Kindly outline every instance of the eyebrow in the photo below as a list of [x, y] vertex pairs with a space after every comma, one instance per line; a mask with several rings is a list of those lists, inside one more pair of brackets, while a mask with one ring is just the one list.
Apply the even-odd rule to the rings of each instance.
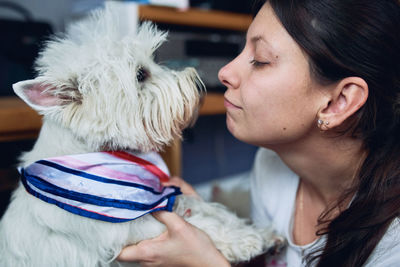
[[273, 52], [275, 50], [271, 44], [262, 36], [261, 35], [257, 35], [255, 36], [254, 36], [250, 38], [250, 42], [255, 46], [257, 42], [258, 43], [260, 41], [264, 42]]
[[263, 37], [259, 35], [253, 37], [251, 37], [250, 41], [254, 44], [261, 40], [265, 41]]

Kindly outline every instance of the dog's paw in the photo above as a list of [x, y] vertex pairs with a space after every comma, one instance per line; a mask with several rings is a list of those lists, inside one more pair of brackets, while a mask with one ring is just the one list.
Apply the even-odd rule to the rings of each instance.
[[251, 233], [252, 234], [245, 235], [231, 243], [223, 242], [216, 242], [216, 246], [228, 261], [232, 263], [246, 262], [259, 255], [265, 252], [263, 242], [263, 238], [258, 235]]
[[269, 247], [267, 251], [267, 254], [271, 255], [275, 255], [280, 253], [287, 245], [287, 241], [284, 237], [280, 236], [275, 236], [272, 240], [273, 243], [272, 246]]
[[230, 263], [235, 263], [248, 261], [262, 254], [279, 253], [286, 245], [286, 241], [284, 237], [279, 236], [273, 231], [271, 227], [259, 228], [252, 225], [243, 225], [240, 231], [235, 231], [233, 228], [230, 236], [225, 238], [223, 243], [216, 243], [217, 247]]
[[283, 236], [279, 235], [270, 227], [266, 227], [264, 228], [257, 228], [257, 230], [260, 236], [262, 236], [263, 240], [263, 253], [271, 255], [275, 255], [280, 253], [287, 245], [287, 240]]

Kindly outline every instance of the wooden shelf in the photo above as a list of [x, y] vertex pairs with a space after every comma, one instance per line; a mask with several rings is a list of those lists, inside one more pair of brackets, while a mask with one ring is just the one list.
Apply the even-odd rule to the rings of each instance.
[[205, 97], [200, 109], [199, 114], [202, 115], [212, 115], [225, 114], [226, 110], [224, 104], [224, 97], [222, 93], [207, 93], [206, 97]]
[[17, 97], [0, 97], [0, 141], [11, 141], [24, 139], [35, 138], [39, 131], [42, 124], [41, 120], [41, 116], [39, 115], [27, 105], [22, 100]]
[[252, 20], [252, 15], [240, 14], [221, 11], [213, 11], [194, 8], [183, 11], [174, 8], [146, 5], [139, 5], [139, 16], [140, 20], [150, 20], [157, 23], [162, 23], [179, 25], [211, 28], [231, 30], [242, 31], [246, 31]]

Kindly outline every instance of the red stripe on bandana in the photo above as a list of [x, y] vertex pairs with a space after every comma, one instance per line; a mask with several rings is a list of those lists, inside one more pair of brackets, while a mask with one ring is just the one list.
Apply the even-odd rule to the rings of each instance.
[[154, 164], [141, 158], [135, 156], [126, 152], [120, 151], [108, 151], [104, 152], [107, 153], [116, 157], [129, 161], [136, 163], [155, 175], [159, 178], [161, 182], [168, 182], [169, 180], [169, 176]]

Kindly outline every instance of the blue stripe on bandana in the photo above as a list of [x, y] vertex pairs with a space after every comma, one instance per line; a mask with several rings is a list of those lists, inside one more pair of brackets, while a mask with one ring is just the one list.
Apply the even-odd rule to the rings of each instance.
[[160, 173], [165, 179], [167, 169], [160, 156], [153, 152], [141, 155], [144, 158], [137, 158], [137, 154], [127, 156], [127, 151], [115, 155], [102, 152], [92, 153], [57, 157], [40, 160], [26, 167], [21, 169], [21, 181], [28, 193], [48, 203], [53, 204], [71, 213], [90, 218], [115, 223], [133, 220], [151, 212], [162, 210], [172, 211], [175, 197], [181, 193], [180, 188], [172, 186], [163, 187], [158, 176], [153, 173]]
[[135, 187], [140, 188], [153, 193], [154, 194], [160, 194], [163, 192], [158, 192], [154, 190], [154, 188], [130, 182], [109, 179], [91, 174], [81, 171], [65, 167], [56, 163], [45, 160], [40, 160], [36, 162], [36, 163], [48, 166], [48, 167], [52, 167], [61, 171], [85, 178], [93, 180], [104, 183], [111, 183], [126, 186]]

